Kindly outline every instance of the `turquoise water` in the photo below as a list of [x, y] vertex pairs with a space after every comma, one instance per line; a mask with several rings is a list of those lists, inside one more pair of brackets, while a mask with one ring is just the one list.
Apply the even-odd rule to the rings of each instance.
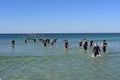
[[[41, 37], [53, 39], [53, 38], [57, 38], [58, 39], [55, 45], [54, 46], [48, 45], [45, 47], [37, 40], [36, 44], [31, 40], [26, 43], [23, 41], [26, 34], [1, 34], [0, 37], [0, 80], [120, 80], [120, 68], [119, 70], [120, 64], [120, 48], [119, 46], [120, 42], [120, 38], [119, 33], [114, 34], [112, 33], [107, 34], [101, 33], [101, 34], [96, 33], [92, 34], [85, 33], [81, 34], [37, 34], [37, 39], [41, 38]], [[91, 52], [90, 47], [87, 52], [88, 53], [84, 53], [82, 49], [78, 47], [78, 41], [83, 39], [84, 38], [89, 39], [87, 40], [93, 39], [96, 44], [97, 42], [99, 46], [104, 38], [108, 41], [107, 53], [102, 53], [100, 58], [95, 58], [91, 57]], [[69, 48], [66, 52], [63, 48], [64, 43], [63, 41], [66, 37], [69, 41]], [[12, 39], [16, 40], [15, 48], [12, 48], [10, 43]]]

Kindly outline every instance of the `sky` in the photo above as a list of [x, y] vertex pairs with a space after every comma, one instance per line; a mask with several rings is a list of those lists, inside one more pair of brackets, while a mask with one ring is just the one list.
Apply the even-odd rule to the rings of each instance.
[[0, 0], [0, 33], [108, 33], [112, 32], [115, 33], [120, 32], [120, 0]]

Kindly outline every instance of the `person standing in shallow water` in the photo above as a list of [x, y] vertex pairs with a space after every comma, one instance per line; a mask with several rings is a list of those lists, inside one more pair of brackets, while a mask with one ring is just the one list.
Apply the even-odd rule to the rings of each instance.
[[106, 51], [107, 44], [106, 40], [103, 40], [101, 45], [102, 47], [103, 52], [105, 53]]
[[24, 42], [27, 43], [27, 38], [26, 39], [25, 37]]
[[11, 45], [14, 49], [15, 45], [15, 40], [12, 40], [11, 43]]
[[81, 40], [79, 40], [79, 46], [81, 49], [83, 41]]
[[93, 40], [90, 40], [90, 48], [94, 47], [93, 46]]
[[92, 51], [94, 55], [94, 57], [97, 57], [98, 54], [99, 56], [101, 51], [99, 46], [95, 43], [93, 47], [93, 51]]
[[33, 39], [34, 43], [36, 43], [36, 38]]
[[83, 44], [84, 53], [85, 52], [87, 52], [87, 49], [88, 43], [86, 39], [84, 39]]
[[64, 49], [67, 50], [69, 45], [68, 42], [68, 40], [66, 38], [64, 41]]

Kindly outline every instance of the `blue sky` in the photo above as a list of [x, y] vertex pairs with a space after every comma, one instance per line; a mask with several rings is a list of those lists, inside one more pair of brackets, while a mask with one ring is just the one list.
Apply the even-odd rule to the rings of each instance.
[[120, 0], [0, 0], [0, 33], [83, 33], [106, 32], [104, 33], [111, 32], [120, 32]]

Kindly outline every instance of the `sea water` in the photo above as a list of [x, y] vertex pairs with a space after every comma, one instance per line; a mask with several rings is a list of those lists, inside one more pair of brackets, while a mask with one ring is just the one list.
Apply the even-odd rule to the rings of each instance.
[[[120, 68], [119, 70], [120, 64], [120, 33], [71, 33], [63, 34], [65, 33], [56, 34], [52, 33], [54, 34], [35, 34], [37, 35], [31, 34], [0, 34], [0, 80], [120, 80]], [[89, 46], [87, 52], [84, 52], [82, 48], [79, 47], [79, 40], [83, 40], [85, 38], [89, 41], [89, 40], [93, 40], [95, 44], [96, 42], [101, 48], [101, 43], [104, 39], [106, 40], [108, 44], [107, 51], [106, 53], [101, 53], [101, 57], [95, 58], [91, 57], [92, 52]], [[49, 43], [45, 48], [43, 45], [38, 39], [40, 39], [41, 38], [47, 38], [52, 39], [57, 38], [57, 42], [52, 47]], [[63, 45], [64, 47], [64, 43], [63, 40], [67, 38], [69, 42], [69, 46], [68, 50], [64, 50]], [[31, 38], [35, 36], [37, 40], [35, 44], [33, 40], [31, 40], [27, 41], [27, 43], [23, 43], [26, 36]], [[11, 47], [11, 40], [15, 40], [15, 48]]]

